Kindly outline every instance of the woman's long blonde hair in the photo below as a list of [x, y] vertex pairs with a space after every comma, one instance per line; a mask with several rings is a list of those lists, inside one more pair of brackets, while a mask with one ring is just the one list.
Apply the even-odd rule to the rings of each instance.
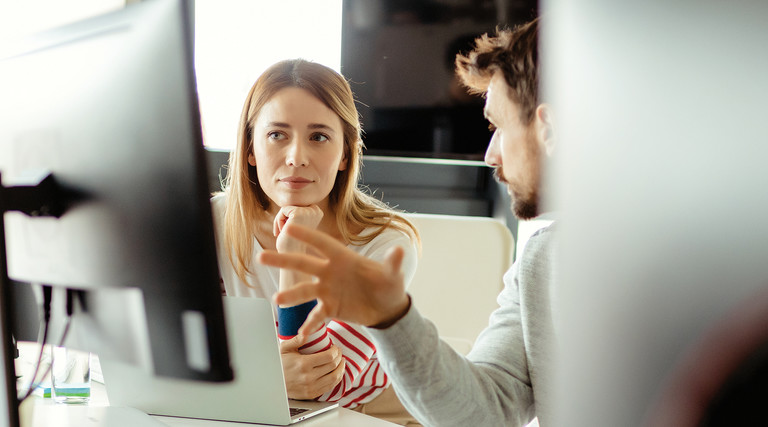
[[[329, 197], [329, 205], [336, 217], [336, 222], [345, 243], [360, 244], [368, 243], [389, 227], [406, 232], [415, 242], [419, 241], [417, 229], [399, 213], [380, 201], [365, 193], [358, 187], [358, 183], [362, 160], [361, 126], [350, 86], [343, 76], [323, 65], [300, 59], [280, 61], [271, 66], [257, 79], [247, 96], [240, 118], [237, 136], [237, 148], [230, 153], [227, 175], [222, 185], [227, 197], [225, 220], [225, 235], [227, 252], [238, 276], [247, 284], [246, 274], [250, 273], [253, 245], [258, 221], [266, 219], [266, 211], [271, 203], [261, 188], [258, 180], [256, 168], [248, 163], [248, 155], [253, 152], [253, 128], [261, 108], [281, 89], [292, 87], [302, 88], [312, 94], [340, 117], [343, 127], [344, 153], [348, 161], [348, 167], [338, 173]], [[374, 233], [357, 234], [354, 230], [362, 230], [374, 227]]]

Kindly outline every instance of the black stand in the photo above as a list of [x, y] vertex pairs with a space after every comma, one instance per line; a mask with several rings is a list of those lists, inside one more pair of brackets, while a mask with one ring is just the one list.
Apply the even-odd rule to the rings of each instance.
[[47, 216], [60, 217], [65, 212], [67, 205], [63, 192], [56, 183], [52, 174], [45, 173], [21, 185], [6, 187], [2, 184], [2, 177], [0, 173], [0, 342], [2, 346], [2, 363], [3, 375], [5, 379], [0, 396], [5, 395], [5, 401], [0, 403], [0, 408], [4, 411], [0, 416], [8, 420], [8, 427], [19, 427], [20, 423], [18, 410], [19, 404], [14, 363], [14, 352], [15, 348], [12, 337], [12, 326], [11, 321], [14, 317], [11, 312], [14, 308], [10, 300], [10, 280], [8, 276], [5, 237], [4, 212], [19, 211], [31, 216]]

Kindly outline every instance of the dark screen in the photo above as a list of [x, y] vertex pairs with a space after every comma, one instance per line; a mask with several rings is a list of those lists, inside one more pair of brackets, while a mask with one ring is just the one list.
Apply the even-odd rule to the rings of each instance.
[[466, 53], [473, 48], [475, 38], [487, 32], [493, 33], [497, 26], [506, 27], [526, 22], [537, 15], [537, 1], [476, 1], [470, 0], [443, 2], [427, 0], [344, 0], [343, 12], [341, 71], [348, 78], [356, 96], [364, 130], [364, 140], [369, 155], [395, 155], [482, 160], [491, 135], [483, 115], [484, 98], [476, 95], [469, 95], [455, 76], [454, 61], [457, 53]]

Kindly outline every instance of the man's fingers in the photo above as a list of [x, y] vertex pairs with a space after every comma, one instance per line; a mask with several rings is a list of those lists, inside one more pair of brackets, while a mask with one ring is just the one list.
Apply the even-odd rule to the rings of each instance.
[[317, 291], [315, 283], [306, 282], [302, 282], [287, 290], [278, 292], [273, 298], [276, 304], [282, 306], [293, 306], [305, 303], [317, 299]]
[[261, 264], [287, 269], [296, 270], [311, 275], [316, 276], [320, 274], [325, 266], [326, 262], [321, 259], [303, 254], [289, 253], [280, 253], [269, 250], [257, 253], [257, 261]]
[[396, 274], [400, 272], [401, 267], [404, 256], [404, 251], [402, 247], [398, 246], [393, 246], [395, 247], [390, 248], [385, 257], [385, 264], [391, 272]]
[[308, 336], [315, 331], [321, 327], [325, 321], [326, 317], [328, 317], [324, 311], [324, 306], [322, 302], [318, 302], [318, 303], [312, 310], [309, 314], [299, 330], [299, 335]]
[[329, 258], [339, 251], [345, 249], [344, 245], [335, 239], [324, 233], [298, 224], [287, 224], [283, 231], [287, 233], [288, 235], [309, 245], [324, 255]]

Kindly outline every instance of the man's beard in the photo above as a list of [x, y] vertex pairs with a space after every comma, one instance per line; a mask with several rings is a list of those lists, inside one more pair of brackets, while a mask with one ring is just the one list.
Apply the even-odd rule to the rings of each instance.
[[512, 196], [512, 209], [515, 216], [519, 219], [523, 220], [527, 220], [532, 219], [538, 216], [538, 201], [534, 199], [535, 200], [525, 200], [516, 196]]
[[504, 177], [502, 168], [499, 167], [495, 169], [493, 174], [495, 179], [500, 183], [506, 186], [511, 198], [511, 208], [514, 214], [518, 219], [523, 220], [533, 219], [539, 214], [538, 209], [538, 192], [534, 190], [530, 195], [523, 195], [511, 188], [509, 183]]

